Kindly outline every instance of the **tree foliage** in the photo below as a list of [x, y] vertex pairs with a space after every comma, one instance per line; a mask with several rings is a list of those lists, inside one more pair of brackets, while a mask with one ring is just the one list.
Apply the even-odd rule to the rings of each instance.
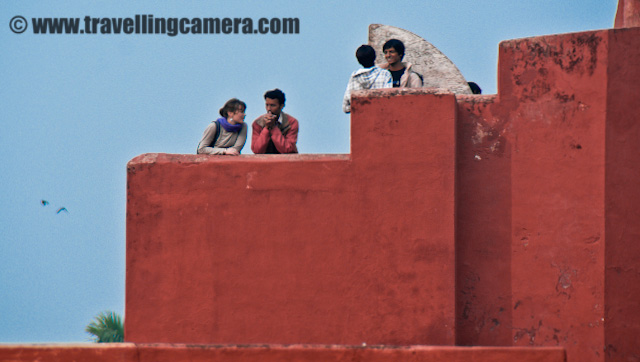
[[122, 319], [117, 313], [110, 311], [106, 311], [98, 314], [90, 324], [85, 329], [86, 332], [94, 336], [93, 340], [97, 343], [105, 343], [124, 342], [124, 331]]

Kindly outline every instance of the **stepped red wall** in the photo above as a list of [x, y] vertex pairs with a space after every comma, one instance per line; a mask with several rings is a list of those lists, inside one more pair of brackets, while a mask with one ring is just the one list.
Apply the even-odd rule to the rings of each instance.
[[636, 102], [640, 97], [640, 27], [529, 38], [503, 42], [499, 48], [498, 95], [457, 97], [420, 90], [389, 90], [355, 94], [352, 118], [352, 155], [245, 156], [232, 158], [186, 155], [143, 155], [130, 162], [127, 227], [127, 292], [126, 339], [135, 342], [246, 343], [446, 344], [500, 346], [565, 346], [570, 361], [610, 361], [639, 359], [640, 299], [640, 222], [640, 152]]
[[413, 344], [454, 345], [455, 339], [454, 181], [456, 104], [454, 95], [433, 95], [418, 91], [398, 97], [392, 89], [379, 94], [374, 103], [363, 97], [353, 103], [352, 156], [319, 156], [307, 155], [219, 157], [196, 155], [143, 155], [131, 161], [128, 167], [126, 337], [130, 342], [213, 343], [303, 343], [408, 345]]
[[640, 324], [640, 284], [638, 266], [640, 247], [638, 243], [640, 213], [638, 125], [635, 104], [640, 96], [640, 68], [637, 61], [640, 47], [640, 28], [633, 28], [538, 37], [502, 42], [499, 54], [498, 96], [458, 97], [459, 109], [456, 198], [457, 202], [457, 343], [468, 345], [561, 345], [567, 348], [570, 361], [613, 361], [640, 358], [640, 345], [636, 338]]

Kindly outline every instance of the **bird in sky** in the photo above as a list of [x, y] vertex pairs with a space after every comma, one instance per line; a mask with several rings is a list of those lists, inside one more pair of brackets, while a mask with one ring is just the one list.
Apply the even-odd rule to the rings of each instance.
[[49, 204], [49, 203], [48, 201], [43, 199], [42, 201], [41, 199], [41, 202], [42, 206], [45, 206]]
[[62, 207], [58, 209], [56, 213], [58, 214], [62, 212], [63, 211], [69, 213], [68, 210], [64, 207]]

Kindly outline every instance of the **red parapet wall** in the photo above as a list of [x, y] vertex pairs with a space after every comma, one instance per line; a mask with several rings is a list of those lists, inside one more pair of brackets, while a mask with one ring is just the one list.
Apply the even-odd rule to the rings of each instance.
[[93, 344], [83, 343], [85, 344], [24, 344], [20, 345], [0, 344], [0, 361], [5, 362], [103, 362], [140, 362], [137, 351], [137, 347], [133, 344], [129, 343], [115, 343]]
[[232, 157], [150, 154], [132, 159], [128, 168], [126, 339], [138, 343], [279, 343], [416, 345], [565, 346], [569, 361], [616, 361], [640, 359], [640, 242], [640, 124], [636, 105], [640, 96], [640, 27], [548, 36], [507, 41], [499, 46], [498, 95], [456, 96], [433, 90], [383, 90], [354, 92], [352, 103], [352, 155], [269, 155]]
[[224, 157], [152, 154], [135, 158], [128, 165], [126, 315], [125, 329], [127, 341], [139, 343], [315, 343], [328, 344], [453, 345], [455, 319], [454, 190], [456, 101], [454, 95], [433, 95], [420, 91], [399, 96], [397, 91], [389, 90], [378, 93], [375, 102], [357, 97], [353, 104], [352, 156], [307, 156], [301, 155]]
[[[606, 242], [604, 205], [605, 195], [605, 139], [607, 79], [607, 32], [580, 33], [503, 42], [500, 49], [500, 86], [505, 95], [500, 101], [513, 105], [510, 121], [512, 135], [511, 170], [512, 235], [511, 250], [512, 333], [514, 345], [565, 345], [570, 359], [577, 361], [591, 361], [604, 360], [604, 250]], [[577, 343], [572, 346], [567, 342], [575, 339]]]
[[459, 97], [456, 206], [457, 313], [456, 335], [458, 344], [479, 345], [566, 346], [570, 361], [608, 361], [631, 360], [640, 356], [640, 345], [637, 338], [640, 331], [640, 275], [638, 271], [640, 224], [640, 174], [637, 164], [640, 160], [640, 124], [637, 120], [637, 100], [640, 96], [640, 28], [556, 35], [501, 42], [499, 54], [498, 96]]
[[[608, 242], [605, 247], [605, 336], [606, 355], [612, 361], [625, 361], [640, 360], [640, 126], [638, 101], [640, 97], [640, 49], [640, 27], [631, 29], [617, 29], [609, 33], [609, 61], [607, 89], [607, 114], [605, 158], [606, 162], [605, 193], [605, 229]], [[640, 6], [635, 7], [640, 12]]]
[[421, 361], [440, 362], [561, 362], [566, 362], [565, 351], [561, 348], [510, 348], [466, 347], [429, 347], [423, 346], [389, 347], [309, 346], [301, 345], [235, 346], [146, 344], [118, 343], [120, 344], [88, 345], [0, 345], [0, 361], [23, 362], [31, 361], [46, 362], [164, 362], [292, 362], [349, 362], [356, 361], [379, 362], [417, 362]]

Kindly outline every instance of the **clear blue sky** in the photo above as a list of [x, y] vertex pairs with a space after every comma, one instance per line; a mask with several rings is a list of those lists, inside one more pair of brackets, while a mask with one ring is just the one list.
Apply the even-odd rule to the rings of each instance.
[[[379, 23], [404, 28], [426, 39], [448, 56], [468, 80], [477, 82], [485, 93], [495, 93], [498, 43], [503, 40], [542, 35], [612, 28], [617, 0], [483, 0], [366, 1], [192, 1], [31, 1], [1, 0], [0, 5], [0, 123], [0, 201], [0, 342], [79, 342], [89, 340], [84, 328], [98, 312], [109, 309], [124, 314], [126, 163], [137, 155], [152, 152], [193, 154], [203, 131], [225, 101], [234, 96], [246, 101], [248, 122], [264, 112], [263, 91], [277, 87], [287, 93], [286, 111], [300, 119], [299, 151], [303, 153], [349, 153], [349, 118], [340, 111], [342, 98], [349, 74], [359, 66], [354, 56], [355, 49], [367, 40], [368, 24]], [[291, 35], [132, 35], [36, 35], [31, 32], [31, 17], [133, 17], [137, 14], [151, 14], [155, 17], [248, 17], [253, 18], [294, 17], [300, 20], [300, 33]], [[18, 14], [29, 20], [29, 30], [15, 35], [8, 24]], [[69, 212], [55, 213], [63, 205]], [[40, 199], [51, 202], [42, 207]]]

